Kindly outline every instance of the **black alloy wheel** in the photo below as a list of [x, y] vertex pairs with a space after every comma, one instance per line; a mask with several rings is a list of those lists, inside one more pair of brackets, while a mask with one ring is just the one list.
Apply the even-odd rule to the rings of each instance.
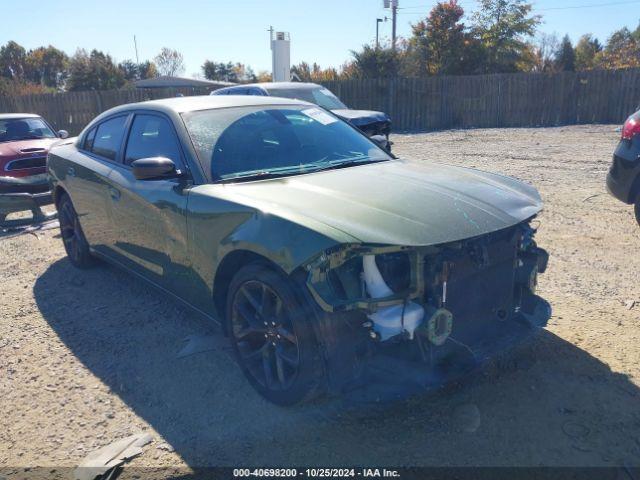
[[64, 194], [58, 204], [58, 215], [61, 233], [62, 238], [65, 250], [72, 264], [79, 268], [87, 268], [93, 264], [93, 258], [90, 253], [88, 243], [81, 228], [77, 214], [68, 195]]
[[269, 400], [280, 405], [292, 405], [310, 397], [318, 385], [318, 350], [313, 333], [287, 278], [262, 265], [256, 264], [241, 269], [232, 281], [227, 303], [227, 330], [239, 362], [245, 374], [256, 390]]

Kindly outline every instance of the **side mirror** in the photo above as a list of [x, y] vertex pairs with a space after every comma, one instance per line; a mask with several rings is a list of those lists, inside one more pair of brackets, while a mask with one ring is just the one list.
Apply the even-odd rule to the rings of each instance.
[[57, 132], [57, 136], [62, 139], [67, 139], [69, 136], [69, 132], [65, 130], [60, 130]]
[[372, 141], [378, 146], [384, 150], [388, 152], [390, 151], [391, 141], [390, 143], [387, 139], [384, 135], [374, 135], [368, 138]]
[[133, 161], [131, 165], [135, 178], [139, 180], [159, 179], [163, 178], [174, 177], [178, 175], [174, 162], [168, 158], [162, 157], [152, 157], [150, 158], [144, 158]]

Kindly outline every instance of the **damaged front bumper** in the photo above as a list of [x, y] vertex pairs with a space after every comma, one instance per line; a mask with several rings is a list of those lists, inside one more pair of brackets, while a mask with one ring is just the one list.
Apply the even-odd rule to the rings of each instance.
[[[402, 383], [405, 388], [427, 388], [445, 383], [526, 339], [546, 324], [551, 315], [550, 305], [535, 293], [538, 275], [546, 270], [549, 255], [537, 246], [533, 239], [535, 232], [528, 221], [505, 230], [445, 245], [406, 248], [381, 246], [349, 245], [324, 253], [306, 265], [307, 290], [317, 306], [316, 334], [323, 348], [331, 391], [343, 391], [356, 386], [369, 386], [374, 383]], [[390, 295], [373, 299], [364, 277], [363, 257], [374, 254]], [[389, 325], [381, 326], [379, 312], [395, 307], [401, 317], [395, 334], [389, 335]], [[406, 313], [410, 304], [425, 311], [419, 322], [410, 327]]]
[[[56, 214], [45, 214], [40, 207], [53, 203], [49, 185], [47, 174], [41, 174], [25, 177], [16, 178], [14, 177], [0, 177], [0, 227], [9, 228], [33, 224], [55, 218]], [[30, 211], [33, 216], [14, 220], [5, 220], [9, 214], [23, 211]]]

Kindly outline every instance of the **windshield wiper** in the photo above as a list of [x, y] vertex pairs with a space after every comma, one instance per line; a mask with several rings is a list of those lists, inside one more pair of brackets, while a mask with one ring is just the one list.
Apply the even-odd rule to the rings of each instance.
[[360, 164], [375, 163], [383, 162], [389, 159], [372, 159], [368, 157], [365, 158], [357, 157], [356, 158], [337, 160], [310, 165], [308, 166], [316, 168], [310, 168], [310, 171], [314, 172], [334, 169], [338, 169]]
[[301, 173], [305, 173], [305, 171], [298, 168], [288, 167], [284, 169], [276, 169], [259, 171], [255, 171], [243, 173], [221, 179], [221, 183], [228, 183], [259, 179], [279, 178], [282, 177], [289, 176]]

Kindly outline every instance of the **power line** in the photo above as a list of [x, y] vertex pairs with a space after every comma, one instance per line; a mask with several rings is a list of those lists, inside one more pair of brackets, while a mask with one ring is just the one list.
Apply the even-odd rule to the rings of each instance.
[[571, 6], [561, 7], [552, 7], [533, 9], [539, 11], [560, 10], [577, 9], [588, 8], [592, 8], [614, 6], [636, 4], [640, 3], [640, 0], [631, 0], [633, 1], [611, 2], [598, 4], [582, 5]]
[[[632, 0], [630, 1], [620, 1], [592, 4], [586, 4], [569, 6], [537, 8], [534, 6], [533, 11], [543, 11], [566, 10], [575, 9], [594, 8], [639, 4], [640, 0]], [[434, 4], [429, 5], [417, 5], [404, 7], [400, 7], [401, 12], [398, 14], [415, 14], [422, 13], [424, 9], [433, 8]], [[415, 10], [416, 11], [406, 11], [409, 10]]]

